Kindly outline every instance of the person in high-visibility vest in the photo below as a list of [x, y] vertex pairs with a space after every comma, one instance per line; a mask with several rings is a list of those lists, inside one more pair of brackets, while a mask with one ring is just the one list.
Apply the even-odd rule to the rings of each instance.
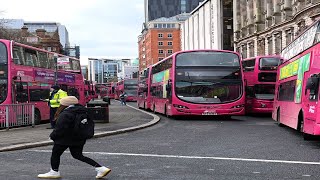
[[55, 125], [54, 116], [56, 112], [60, 105], [60, 100], [64, 97], [68, 96], [67, 92], [63, 91], [58, 85], [53, 85], [50, 90], [51, 91], [50, 94], [49, 99], [47, 99], [48, 103], [50, 107], [50, 121], [51, 127], [50, 127], [46, 129], [51, 129], [55, 128]]

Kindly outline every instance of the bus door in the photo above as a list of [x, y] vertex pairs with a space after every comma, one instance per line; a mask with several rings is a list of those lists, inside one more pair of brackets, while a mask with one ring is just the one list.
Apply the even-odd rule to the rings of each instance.
[[304, 104], [304, 119], [309, 120], [316, 121], [317, 109], [317, 105], [319, 94], [319, 74], [314, 74], [310, 76], [307, 81], [305, 94]]
[[30, 102], [29, 97], [28, 83], [19, 81], [15, 81], [14, 85], [13, 88], [14, 86], [13, 95], [13, 104], [23, 103], [27, 103]]

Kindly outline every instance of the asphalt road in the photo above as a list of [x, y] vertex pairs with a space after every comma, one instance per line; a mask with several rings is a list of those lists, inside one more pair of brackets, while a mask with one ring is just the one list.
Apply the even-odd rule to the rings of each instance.
[[[289, 128], [278, 127], [270, 117], [233, 117], [233, 119], [191, 119], [187, 118], [178, 120], [168, 119], [162, 116], [161, 122], [151, 127], [137, 131], [88, 141], [85, 147], [86, 155], [111, 168], [112, 172], [108, 175], [107, 179], [192, 179], [251, 179], [320, 179], [320, 146], [319, 141], [304, 141], [300, 134]], [[39, 148], [1, 153], [0, 160], [0, 179], [36, 179], [37, 174], [48, 171], [50, 167], [49, 161], [52, 146]], [[83, 163], [73, 159], [68, 151], [62, 157], [60, 169], [63, 179], [94, 179], [95, 173], [93, 168]]]

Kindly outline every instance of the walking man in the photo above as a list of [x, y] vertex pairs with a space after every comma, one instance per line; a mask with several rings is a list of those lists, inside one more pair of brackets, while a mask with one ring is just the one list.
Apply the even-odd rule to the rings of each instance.
[[121, 105], [126, 105], [126, 101], [127, 93], [126, 92], [122, 92], [121, 96], [120, 94]]

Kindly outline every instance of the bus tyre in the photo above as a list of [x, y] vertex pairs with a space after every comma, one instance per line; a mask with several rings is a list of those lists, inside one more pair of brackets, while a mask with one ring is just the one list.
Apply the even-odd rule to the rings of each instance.
[[153, 107], [153, 112], [156, 113], [156, 108], [154, 104]]
[[143, 109], [146, 109], [146, 106], [144, 101]]
[[303, 137], [303, 139], [307, 141], [312, 140], [313, 140], [313, 136], [304, 132], [304, 118], [301, 112], [299, 115], [299, 126], [298, 130], [302, 133]]
[[277, 125], [280, 127], [284, 127], [284, 126], [280, 121], [280, 108], [278, 108], [277, 113]]
[[41, 121], [41, 118], [40, 113], [38, 109], [36, 109], [34, 113], [34, 119], [35, 125], [39, 125]]
[[164, 113], [167, 118], [171, 117], [168, 115], [167, 105], [165, 105], [164, 112]]

